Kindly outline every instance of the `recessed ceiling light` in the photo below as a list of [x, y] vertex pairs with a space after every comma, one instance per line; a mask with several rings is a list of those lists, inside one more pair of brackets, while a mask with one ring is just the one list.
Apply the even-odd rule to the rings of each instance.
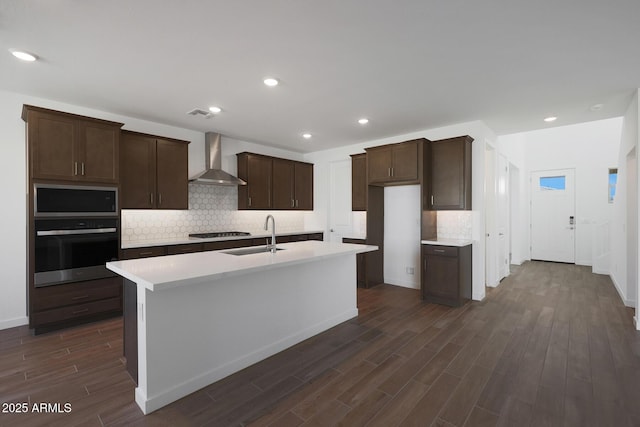
[[370, 120], [366, 118], [362, 118], [358, 120], [358, 123], [362, 125], [364, 125], [368, 123], [369, 121]]
[[310, 139], [312, 136], [312, 134], [308, 133], [304, 133], [303, 132], [302, 137], [306, 139]]
[[16, 50], [12, 50], [11, 48], [10, 52], [14, 55], [13, 56], [24, 61], [31, 62], [36, 61], [37, 57], [34, 55], [27, 52]]
[[264, 79], [264, 84], [271, 87], [277, 86], [279, 83], [278, 79], [269, 77]]
[[550, 116], [543, 119], [545, 120], [543, 121], [548, 122], [552, 122], [558, 119], [554, 116]]
[[603, 108], [603, 104], [595, 104], [590, 107], [591, 112], [592, 111], [599, 111]]
[[210, 108], [209, 106], [209, 111], [215, 114], [219, 113], [223, 110], [220, 107], [216, 106], [211, 106]]

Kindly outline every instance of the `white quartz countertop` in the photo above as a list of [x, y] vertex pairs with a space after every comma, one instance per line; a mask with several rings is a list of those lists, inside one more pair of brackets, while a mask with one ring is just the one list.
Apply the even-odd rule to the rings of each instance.
[[473, 244], [473, 240], [463, 239], [453, 239], [441, 238], [443, 239], [429, 240], [421, 240], [421, 244], [431, 245], [450, 246], [462, 247]]
[[[121, 249], [127, 249], [148, 247], [186, 244], [223, 241], [271, 237], [271, 233], [266, 231], [258, 233], [253, 232], [248, 236], [229, 236], [214, 238], [200, 238], [185, 236], [172, 238], [168, 238], [149, 240], [131, 241], [121, 242]], [[324, 233], [324, 230], [312, 230], [308, 231], [298, 231], [276, 232], [276, 241], [278, 236]]]
[[373, 251], [378, 250], [377, 246], [331, 242], [311, 241], [278, 244], [277, 247], [283, 249], [274, 254], [267, 252], [245, 255], [235, 255], [223, 253], [227, 251], [211, 251], [109, 262], [106, 265], [108, 269], [152, 291], [167, 289], [214, 281], [221, 278], [284, 267], [326, 258]]

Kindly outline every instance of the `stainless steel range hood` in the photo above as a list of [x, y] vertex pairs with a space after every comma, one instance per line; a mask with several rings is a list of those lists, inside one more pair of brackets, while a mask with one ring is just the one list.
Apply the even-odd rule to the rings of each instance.
[[221, 135], [213, 132], [207, 132], [205, 135], [205, 170], [189, 179], [190, 182], [212, 185], [233, 186], [246, 185], [246, 182], [226, 172], [221, 169], [221, 162], [222, 158], [221, 151]]

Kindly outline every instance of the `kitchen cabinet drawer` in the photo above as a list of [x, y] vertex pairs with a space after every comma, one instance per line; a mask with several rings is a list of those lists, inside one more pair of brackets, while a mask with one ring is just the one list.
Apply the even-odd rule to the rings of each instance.
[[453, 257], [458, 257], [458, 248], [449, 246], [429, 245], [425, 245], [424, 250], [425, 254], [432, 255], [437, 255]]
[[39, 326], [77, 319], [101, 314], [122, 312], [122, 301], [121, 297], [117, 297], [81, 304], [68, 306], [34, 313], [31, 313], [32, 321]]
[[102, 279], [89, 281], [58, 285], [35, 289], [33, 308], [35, 312], [71, 305], [84, 303], [97, 300], [117, 297], [121, 297], [122, 287], [122, 280], [117, 276], [112, 278]]
[[151, 257], [158, 256], [162, 256], [167, 254], [167, 250], [165, 246], [157, 246], [155, 247], [148, 247], [134, 248], [126, 249], [122, 250], [122, 259], [134, 259]]
[[[204, 251], [210, 251], [232, 249], [253, 246], [254, 239], [238, 239], [234, 240], [209, 242], [204, 242]], [[264, 243], [263, 240], [260, 244]]]
[[204, 243], [196, 243], [192, 244], [186, 244], [167, 246], [167, 255], [182, 254], [189, 253], [200, 252], [204, 250]]

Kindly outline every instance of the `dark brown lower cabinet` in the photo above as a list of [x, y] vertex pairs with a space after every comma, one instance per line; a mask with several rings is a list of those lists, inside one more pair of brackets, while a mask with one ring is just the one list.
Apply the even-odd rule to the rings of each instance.
[[[185, 244], [122, 249], [120, 258], [124, 260], [159, 256], [208, 251], [231, 249], [254, 246], [266, 245], [270, 237], [261, 237], [257, 238], [247, 238], [230, 240]], [[284, 235], [276, 237], [276, 243], [285, 243], [310, 240], [323, 240], [323, 233], [300, 234]]]
[[123, 350], [126, 361], [126, 367], [127, 371], [136, 384], [138, 383], [138, 364], [137, 331], [137, 284], [131, 281], [123, 278], [123, 309]]
[[472, 245], [462, 246], [464, 247], [435, 245], [422, 245], [422, 282], [421, 286], [422, 298], [426, 301], [456, 307], [464, 304], [471, 298], [472, 288]]
[[[366, 273], [366, 253], [356, 254], [357, 270], [357, 287], [363, 288], [367, 288]], [[366, 239], [348, 238], [343, 238], [342, 241], [343, 243], [362, 244], [366, 244]]]
[[33, 293], [33, 303], [30, 315], [30, 327], [34, 329], [34, 335], [79, 324], [119, 315], [122, 313], [122, 283], [119, 277], [102, 279], [50, 286], [35, 289]]

